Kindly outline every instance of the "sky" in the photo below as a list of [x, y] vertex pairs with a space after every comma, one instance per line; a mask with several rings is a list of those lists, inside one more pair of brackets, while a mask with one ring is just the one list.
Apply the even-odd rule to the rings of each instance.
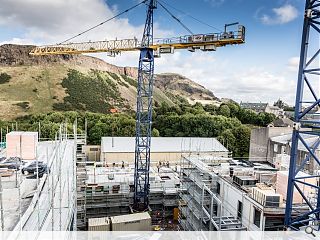
[[[218, 48], [216, 52], [204, 52], [198, 51], [191, 53], [185, 50], [177, 51], [172, 55], [164, 55], [155, 61], [155, 73], [173, 72], [187, 77], [209, 89], [219, 98], [231, 98], [237, 101], [262, 102], [274, 103], [279, 97], [292, 106], [295, 96], [305, 0], [161, 0], [164, 5], [194, 33], [216, 33], [223, 29], [225, 23], [238, 22], [246, 27], [246, 43], [242, 45], [229, 46]], [[140, 2], [142, 0], [0, 0], [0, 44], [8, 43], [41, 45], [58, 43], [95, 25]], [[146, 7], [143, 3], [137, 8], [122, 16], [72, 41], [80, 41], [131, 38], [136, 37], [141, 39], [146, 13]], [[189, 34], [186, 30], [182, 27], [158, 5], [154, 18], [154, 27], [155, 37], [173, 37]], [[99, 57], [110, 63], [120, 66], [137, 66], [139, 52], [123, 54], [114, 58], [107, 57], [106, 54], [94, 54]], [[194, 20], [192, 16], [214, 27], [213, 28]]]

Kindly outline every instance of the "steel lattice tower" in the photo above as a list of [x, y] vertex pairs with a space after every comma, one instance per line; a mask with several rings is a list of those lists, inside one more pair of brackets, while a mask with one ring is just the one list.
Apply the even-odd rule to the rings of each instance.
[[137, 102], [136, 123], [135, 155], [135, 168], [134, 179], [135, 177], [134, 186], [135, 191], [134, 194], [134, 209], [140, 211], [146, 210], [149, 205], [149, 180], [150, 158], [151, 133], [152, 117], [153, 84], [154, 66], [154, 60], [153, 49], [148, 47], [153, 44], [153, 12], [156, 7], [156, 0], [150, 0], [148, 3], [147, 16], [145, 24], [140, 53], [138, 72]]
[[[319, 146], [320, 142], [320, 116], [318, 111], [320, 106], [320, 98], [319, 93], [314, 90], [319, 87], [320, 79], [320, 60], [319, 56], [320, 52], [319, 42], [320, 30], [320, 0], [306, 0], [302, 40], [298, 78], [295, 107], [295, 115], [294, 119], [295, 123], [293, 131], [292, 140], [290, 164], [288, 180], [288, 186], [286, 206], [285, 226], [292, 229], [298, 230], [301, 226], [319, 222], [320, 212], [320, 193], [319, 189], [320, 173], [320, 161], [315, 152]], [[293, 203], [294, 190], [303, 200], [307, 207], [299, 207]], [[310, 177], [302, 174], [309, 164], [314, 164], [314, 171]], [[300, 148], [305, 148], [307, 151], [306, 157], [299, 160], [298, 153]], [[304, 191], [304, 187], [311, 188], [308, 192]]]

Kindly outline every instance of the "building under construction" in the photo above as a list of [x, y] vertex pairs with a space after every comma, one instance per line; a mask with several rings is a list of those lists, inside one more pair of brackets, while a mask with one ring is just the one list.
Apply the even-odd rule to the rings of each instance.
[[[60, 131], [54, 141], [39, 141], [35, 137], [33, 145], [24, 145], [20, 138], [36, 136], [36, 133], [11, 132], [7, 136], [7, 148], [1, 152], [3, 158], [11, 159], [15, 156], [22, 159], [20, 168], [16, 170], [1, 167], [1, 221], [3, 230], [113, 230], [121, 230], [121, 223], [127, 219], [140, 219], [132, 208], [134, 191], [134, 165], [126, 161], [98, 161], [89, 160], [88, 149], [85, 134], [67, 133], [62, 124]], [[170, 151], [154, 154], [153, 163], [150, 171], [149, 218], [144, 214], [142, 225], [128, 227], [128, 221], [124, 226], [131, 230], [137, 229], [215, 231], [216, 230], [282, 230], [284, 225], [285, 207], [288, 176], [287, 165], [284, 160], [276, 166], [262, 162], [241, 161], [232, 159], [226, 148], [214, 138], [170, 138], [171, 144], [176, 139], [175, 146], [180, 146], [180, 150], [176, 148], [174, 154]], [[47, 163], [48, 171], [42, 175], [22, 174], [22, 170], [30, 166], [30, 162]], [[307, 207], [300, 194], [294, 193], [293, 203], [303, 212]], [[303, 190], [311, 202], [315, 202], [316, 193], [306, 186]], [[129, 138], [109, 138], [111, 144], [125, 144]], [[119, 160], [119, 156], [126, 156], [128, 149], [123, 152], [112, 153], [113, 158]], [[166, 138], [157, 138], [158, 152]], [[179, 159], [172, 160], [172, 156], [180, 152]], [[102, 146], [102, 151], [108, 160], [108, 155]], [[127, 214], [133, 217], [118, 217]], [[164, 162], [165, 156], [171, 156]], [[14, 149], [20, 149], [15, 154]], [[1, 164], [7, 164], [5, 159]], [[132, 220], [133, 224], [138, 220]]]

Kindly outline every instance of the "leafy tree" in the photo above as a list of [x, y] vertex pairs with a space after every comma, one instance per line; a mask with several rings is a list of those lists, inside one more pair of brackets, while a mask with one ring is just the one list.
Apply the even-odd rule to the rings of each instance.
[[230, 117], [235, 117], [237, 116], [240, 109], [240, 106], [238, 104], [230, 102], [229, 102], [224, 105], [227, 105], [229, 107], [230, 111]]
[[274, 114], [268, 113], [259, 113], [256, 119], [256, 124], [260, 126], [266, 126], [270, 123], [276, 119], [274, 118], [276, 118]]
[[250, 141], [251, 130], [249, 127], [242, 125], [238, 127], [237, 127], [232, 130], [232, 132], [234, 136], [237, 140], [235, 143], [234, 148], [235, 146], [235, 152], [234, 157], [248, 157], [249, 153]]
[[159, 137], [160, 135], [159, 131], [155, 128], [153, 128], [152, 131], [152, 137]]
[[221, 104], [218, 110], [219, 115], [225, 116], [226, 117], [230, 117], [230, 109], [227, 105], [223, 104]]
[[218, 111], [219, 108], [216, 106], [212, 104], [208, 104], [204, 106], [204, 109], [205, 111], [210, 113], [211, 114], [215, 115]]
[[243, 124], [251, 124], [255, 125], [256, 123], [257, 113], [249, 109], [246, 109], [240, 108], [238, 112], [237, 117]]
[[236, 140], [235, 136], [233, 134], [232, 129], [226, 129], [219, 135], [217, 139], [222, 143], [223, 143], [225, 147], [227, 147], [229, 151], [234, 152], [236, 152], [236, 145], [235, 147]]

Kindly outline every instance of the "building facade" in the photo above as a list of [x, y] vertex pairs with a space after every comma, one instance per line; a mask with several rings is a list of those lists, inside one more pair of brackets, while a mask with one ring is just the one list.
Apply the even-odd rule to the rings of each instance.
[[[221, 158], [213, 158], [194, 156], [187, 156], [182, 159], [180, 177], [181, 187], [179, 207], [180, 213], [179, 221], [183, 229], [194, 231], [222, 230], [236, 231], [240, 230], [257, 231], [271, 231], [282, 230], [284, 225], [285, 204], [283, 195], [277, 192], [277, 172], [275, 168], [266, 164], [256, 163], [250, 165], [244, 162], [231, 159]], [[285, 181], [279, 184], [285, 188], [287, 183]]]
[[255, 128], [251, 130], [250, 142], [249, 157], [250, 161], [259, 162], [272, 162], [272, 159], [268, 159], [271, 157], [270, 154], [270, 138], [283, 135], [292, 133], [292, 128], [288, 127], [258, 127], [260, 128]]
[[278, 117], [280, 117], [284, 116], [284, 110], [276, 106], [271, 106], [267, 103], [257, 103], [241, 102], [240, 105], [241, 108], [245, 109], [249, 109], [257, 113], [269, 113], [273, 114]]

